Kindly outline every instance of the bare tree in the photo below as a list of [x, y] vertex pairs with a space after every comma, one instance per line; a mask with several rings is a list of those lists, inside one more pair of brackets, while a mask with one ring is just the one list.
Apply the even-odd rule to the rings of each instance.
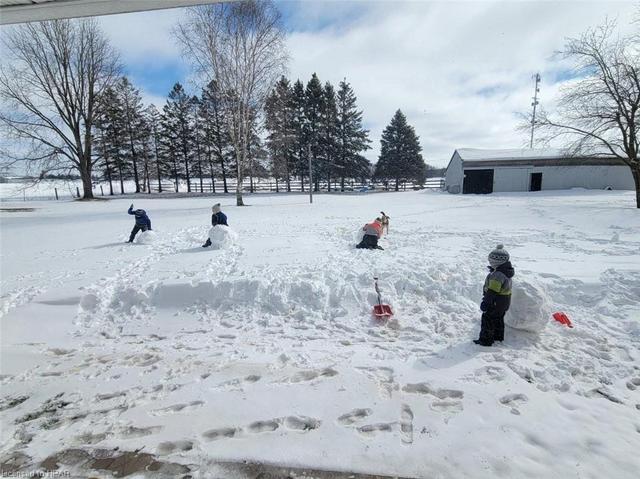
[[639, 34], [624, 36], [618, 35], [615, 23], [608, 22], [600, 27], [588, 30], [578, 38], [569, 39], [562, 54], [565, 58], [574, 61], [574, 78], [561, 91], [557, 111], [553, 115], [542, 111], [536, 122], [536, 129], [543, 134], [544, 140], [549, 141], [560, 139], [567, 143], [573, 151], [617, 159], [629, 166], [635, 182], [637, 207], [640, 208], [640, 147], [639, 143], [640, 113], [640, 38]]
[[266, 97], [280, 75], [284, 72], [287, 59], [285, 47], [285, 35], [280, 14], [272, 1], [245, 0], [240, 2], [220, 3], [190, 8], [184, 21], [177, 26], [175, 33], [183, 48], [184, 55], [192, 62], [204, 85], [216, 81], [227, 105], [225, 118], [236, 158], [236, 199], [238, 207], [243, 205], [242, 191], [244, 170], [248, 160], [248, 152], [252, 128], [252, 114], [256, 111], [261, 111]]
[[83, 199], [93, 198], [91, 175], [95, 159], [92, 151], [93, 131], [98, 96], [117, 78], [119, 71], [118, 57], [93, 18], [80, 20], [58, 20], [25, 24], [9, 29], [3, 36], [2, 42], [8, 59], [0, 69], [0, 97], [3, 101], [0, 121], [17, 152], [9, 157], [13, 161], [26, 163], [28, 169], [37, 168], [44, 171], [69, 167], [78, 171], [83, 182]]

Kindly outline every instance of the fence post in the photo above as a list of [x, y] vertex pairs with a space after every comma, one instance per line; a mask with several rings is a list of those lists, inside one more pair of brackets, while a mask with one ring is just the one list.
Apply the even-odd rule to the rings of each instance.
[[57, 200], [59, 199], [58, 195], [58, 191], [56, 187], [55, 189], [54, 187], [56, 201]]
[[101, 196], [104, 196], [103, 186], [101, 185], [100, 184]]
[[80, 197], [79, 187], [77, 185], [76, 189], [77, 193], [77, 198], [81, 198]]

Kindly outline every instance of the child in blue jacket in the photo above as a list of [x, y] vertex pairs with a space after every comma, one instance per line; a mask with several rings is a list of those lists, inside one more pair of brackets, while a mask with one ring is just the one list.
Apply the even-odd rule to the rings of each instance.
[[[211, 217], [212, 226], [214, 227], [218, 225], [223, 225], [228, 226], [227, 220], [227, 216], [221, 211], [221, 206], [219, 202], [212, 207], [212, 219]], [[211, 246], [211, 239], [207, 237], [207, 241], [201, 247], [207, 247]]]
[[151, 223], [150, 219], [146, 213], [144, 209], [133, 209], [133, 205], [132, 203], [127, 213], [135, 216], [135, 224], [133, 229], [132, 229], [128, 243], [132, 243], [135, 237], [140, 230], [144, 232], [151, 229]]

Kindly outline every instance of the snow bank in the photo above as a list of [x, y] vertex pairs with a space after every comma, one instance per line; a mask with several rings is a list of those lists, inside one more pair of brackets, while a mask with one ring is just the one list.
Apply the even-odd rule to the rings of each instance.
[[150, 230], [143, 232], [137, 237], [136, 242], [140, 244], [151, 244], [155, 243], [157, 239], [157, 235], [154, 231]]
[[541, 285], [526, 281], [518, 281], [514, 283], [511, 306], [505, 317], [505, 323], [512, 328], [532, 332], [539, 332], [544, 329], [552, 312], [545, 289]]
[[212, 244], [211, 245], [212, 249], [224, 249], [228, 248], [237, 242], [238, 236], [236, 232], [229, 227], [224, 225], [218, 225], [211, 228], [209, 234], [209, 238]]
[[363, 240], [364, 234], [364, 230], [361, 225], [354, 233], [353, 236], [353, 241], [356, 243], [354, 244], [358, 244]]

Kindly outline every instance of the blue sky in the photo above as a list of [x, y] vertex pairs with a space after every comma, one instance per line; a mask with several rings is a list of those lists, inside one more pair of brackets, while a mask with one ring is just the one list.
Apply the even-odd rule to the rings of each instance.
[[[289, 76], [307, 81], [315, 71], [322, 80], [336, 84], [345, 77], [352, 83], [373, 141], [373, 149], [366, 154], [373, 163], [378, 158], [380, 134], [397, 108], [402, 109], [420, 137], [426, 161], [437, 166], [445, 166], [455, 147], [516, 148], [527, 145], [527, 135], [517, 131], [518, 113], [529, 111], [533, 91], [533, 74], [540, 72], [542, 79], [540, 97], [541, 106], [552, 112], [560, 87], [572, 77], [570, 66], [556, 55], [568, 37], [578, 35], [587, 28], [601, 23], [607, 18], [617, 19], [623, 31], [630, 28], [630, 20], [639, 10], [638, 3], [607, 1], [555, 1], [459, 2], [287, 1], [277, 3], [284, 17], [290, 55]], [[198, 88], [190, 80], [189, 69], [171, 35], [171, 28], [184, 12], [180, 9], [102, 17], [101, 23], [116, 47], [120, 50], [127, 73], [143, 93], [145, 101], [154, 103], [160, 108], [173, 84], [178, 80], [194, 93]]]

